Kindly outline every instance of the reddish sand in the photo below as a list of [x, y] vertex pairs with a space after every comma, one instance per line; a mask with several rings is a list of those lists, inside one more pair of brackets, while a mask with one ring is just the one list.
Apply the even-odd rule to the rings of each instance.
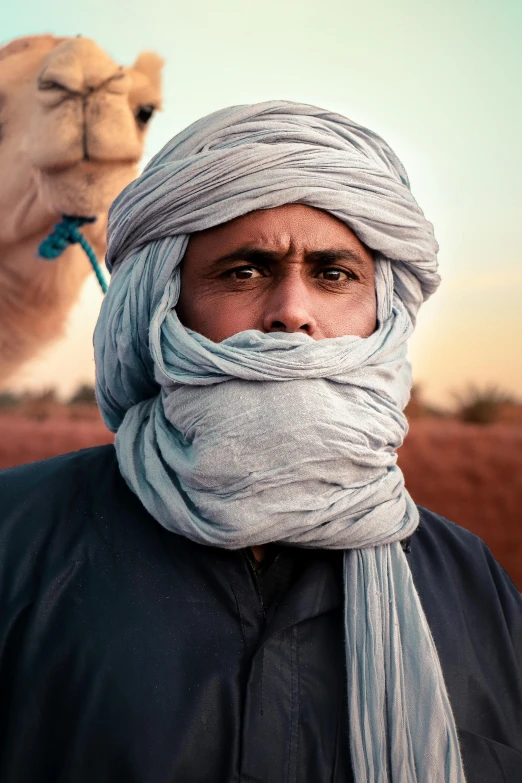
[[405, 475], [407, 487], [416, 502], [467, 528], [481, 537], [518, 586], [522, 591], [522, 427], [505, 424], [488, 425], [464, 424], [453, 420], [420, 419], [412, 422], [410, 432], [399, 454], [399, 463]]
[[[522, 590], [522, 427], [503, 424], [485, 426], [466, 424], [451, 420], [419, 419], [412, 422], [410, 432], [399, 454], [399, 462], [404, 472], [408, 488], [416, 502], [433, 510], [476, 533], [484, 539], [518, 586]], [[72, 419], [70, 411], [40, 421], [6, 413], [0, 415], [0, 468], [20, 464], [95, 445], [112, 442], [112, 435], [104, 427], [96, 412], [77, 411]]]

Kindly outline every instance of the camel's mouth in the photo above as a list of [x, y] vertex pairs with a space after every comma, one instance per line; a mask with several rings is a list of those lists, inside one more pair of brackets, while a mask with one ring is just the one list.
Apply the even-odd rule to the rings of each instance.
[[120, 192], [136, 175], [136, 162], [112, 162], [80, 161], [76, 164], [61, 167], [55, 166], [47, 170], [40, 170], [39, 174], [40, 186], [43, 196], [56, 212], [73, 216], [95, 216], [107, 210], [112, 202]]
[[40, 166], [39, 170], [42, 176], [48, 177], [59, 176], [68, 173], [77, 173], [87, 176], [103, 176], [108, 173], [123, 169], [128, 173], [129, 167], [136, 166], [138, 162], [136, 159], [104, 160], [100, 160], [89, 158], [80, 158], [75, 161], [54, 162], [46, 166]]

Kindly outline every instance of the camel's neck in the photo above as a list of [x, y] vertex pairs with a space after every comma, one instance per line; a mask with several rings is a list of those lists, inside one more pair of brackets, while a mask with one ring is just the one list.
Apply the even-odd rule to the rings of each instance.
[[17, 245], [27, 239], [31, 240], [37, 235], [44, 235], [49, 232], [60, 217], [51, 206], [48, 200], [42, 197], [35, 172], [30, 168], [20, 154], [15, 155], [10, 170], [6, 171], [5, 178], [0, 189], [0, 248], [6, 246]]
[[[55, 261], [46, 261], [38, 257], [38, 245], [45, 237], [47, 232], [35, 236], [16, 245], [0, 246], [0, 382], [6, 379], [21, 363], [35, 355], [41, 346], [60, 337], [63, 332], [69, 310], [78, 298], [84, 282], [91, 271], [91, 267], [83, 250], [79, 245], [70, 246]], [[104, 246], [94, 235], [89, 237], [99, 258], [103, 258]], [[104, 227], [100, 226], [102, 235]]]
[[[45, 302], [57, 302], [68, 296], [71, 288], [81, 286], [91, 268], [87, 261], [85, 253], [79, 245], [69, 246], [55, 261], [46, 261], [39, 256], [38, 249], [41, 242], [49, 236], [60, 219], [58, 217], [30, 237], [15, 243], [5, 243], [0, 240], [0, 278], [2, 285], [16, 291], [16, 295], [26, 299], [41, 298], [43, 307]], [[99, 260], [103, 260], [106, 247], [105, 235], [106, 229], [106, 217], [104, 214], [96, 223], [83, 226], [81, 231], [92, 246]], [[2, 289], [0, 289], [0, 305], [3, 299]]]

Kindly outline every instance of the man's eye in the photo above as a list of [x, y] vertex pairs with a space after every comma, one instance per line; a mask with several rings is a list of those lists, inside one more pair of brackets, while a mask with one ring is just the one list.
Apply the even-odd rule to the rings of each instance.
[[335, 282], [342, 281], [350, 279], [354, 279], [354, 275], [344, 270], [336, 268], [331, 268], [323, 270], [319, 273], [318, 277], [325, 280]]
[[241, 280], [250, 280], [256, 278], [262, 277], [260, 270], [255, 267], [249, 266], [242, 267], [238, 267], [231, 270], [228, 275], [234, 279]]

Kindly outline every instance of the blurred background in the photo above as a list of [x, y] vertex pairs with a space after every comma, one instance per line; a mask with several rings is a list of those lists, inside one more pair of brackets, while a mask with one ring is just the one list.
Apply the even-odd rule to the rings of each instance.
[[[413, 499], [480, 533], [522, 589], [522, 269], [519, 237], [522, 201], [522, 46], [522, 4], [513, 0], [447, 0], [416, 3], [409, 0], [322, 0], [262, 0], [203, 0], [199, 3], [127, 0], [124, 4], [95, 0], [81, 2], [23, 0], [2, 11], [1, 44], [23, 35], [42, 33], [91, 37], [119, 63], [131, 64], [140, 50], [153, 50], [165, 59], [163, 109], [150, 126], [142, 165], [177, 132], [202, 115], [228, 105], [280, 98], [315, 104], [346, 115], [381, 134], [399, 155], [408, 171], [416, 199], [434, 225], [440, 246], [441, 289], [422, 309], [410, 352], [416, 386], [408, 411], [412, 429], [399, 456]], [[0, 468], [110, 439], [92, 403], [93, 369], [92, 334], [103, 295], [91, 276], [69, 316], [64, 337], [22, 367], [0, 390]]]

